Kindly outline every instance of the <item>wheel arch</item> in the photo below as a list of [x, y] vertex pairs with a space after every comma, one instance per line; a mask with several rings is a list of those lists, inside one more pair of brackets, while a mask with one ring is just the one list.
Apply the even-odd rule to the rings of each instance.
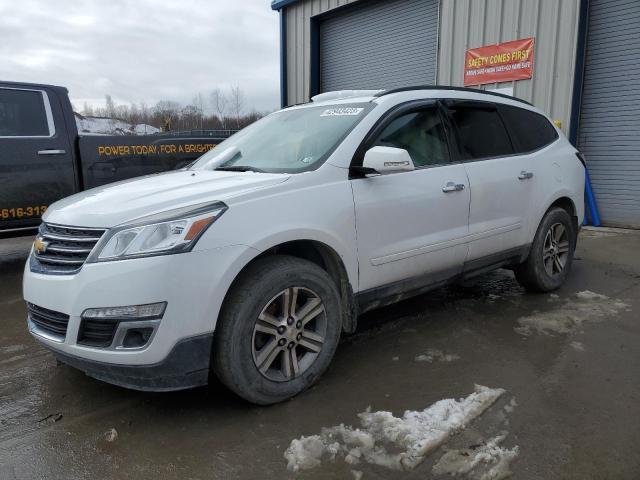
[[580, 217], [582, 213], [582, 210], [578, 208], [571, 192], [567, 189], [561, 189], [563, 190], [557, 191], [543, 202], [541, 203], [534, 222], [530, 224], [529, 238], [533, 238], [537, 230], [545, 215], [551, 208], [558, 207], [562, 208], [568, 212], [572, 219], [577, 233], [580, 222]]
[[579, 228], [579, 223], [578, 214], [575, 203], [569, 196], [563, 195], [555, 199], [544, 212], [546, 214], [551, 208], [558, 207], [564, 209], [569, 214], [572, 219], [574, 226], [575, 231], [577, 235]]
[[261, 246], [258, 254], [249, 259], [238, 272], [225, 293], [222, 305], [226, 302], [237, 281], [248, 268], [255, 262], [267, 256], [278, 255], [287, 255], [307, 260], [323, 268], [331, 277], [334, 281], [340, 294], [343, 314], [343, 330], [347, 333], [353, 333], [357, 325], [357, 308], [351, 279], [344, 261], [335, 248], [317, 239], [297, 239], [279, 242], [267, 247]]

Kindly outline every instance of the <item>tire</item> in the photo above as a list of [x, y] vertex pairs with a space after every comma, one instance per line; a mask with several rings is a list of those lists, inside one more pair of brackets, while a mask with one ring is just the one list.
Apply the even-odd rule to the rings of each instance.
[[[330, 363], [338, 344], [342, 327], [340, 298], [335, 283], [326, 271], [310, 261], [290, 256], [276, 255], [257, 260], [245, 270], [233, 284], [223, 306], [214, 337], [212, 360], [213, 371], [223, 384], [242, 398], [255, 404], [266, 405], [284, 401], [307, 389], [318, 380]], [[285, 305], [293, 305], [293, 314], [288, 316]]]
[[553, 207], [546, 212], [538, 228], [527, 259], [514, 269], [515, 276], [518, 282], [529, 291], [536, 292], [550, 292], [559, 288], [564, 282], [571, 268], [576, 244], [577, 231], [571, 217], [567, 211], [558, 207]]

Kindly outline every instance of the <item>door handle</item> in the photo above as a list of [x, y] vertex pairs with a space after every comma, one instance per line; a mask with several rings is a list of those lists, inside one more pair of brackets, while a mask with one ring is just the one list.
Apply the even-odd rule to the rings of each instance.
[[464, 184], [457, 184], [453, 182], [448, 182], [442, 189], [443, 193], [447, 193], [464, 190], [465, 186]]
[[528, 172], [523, 170], [518, 176], [518, 179], [521, 180], [525, 180], [530, 179], [534, 176], [533, 172]]
[[62, 155], [66, 153], [66, 151], [61, 149], [49, 149], [45, 150], [40, 150], [36, 153], [39, 155]]

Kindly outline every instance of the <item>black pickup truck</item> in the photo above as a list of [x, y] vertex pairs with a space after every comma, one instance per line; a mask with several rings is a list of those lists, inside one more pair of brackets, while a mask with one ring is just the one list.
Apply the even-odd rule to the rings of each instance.
[[225, 138], [230, 132], [201, 132], [197, 135], [158, 134], [137, 136], [79, 135], [67, 88], [57, 86], [0, 81], [0, 233], [32, 229], [40, 223], [40, 217], [51, 203], [76, 192], [116, 181], [147, 174], [179, 168], [193, 161]]

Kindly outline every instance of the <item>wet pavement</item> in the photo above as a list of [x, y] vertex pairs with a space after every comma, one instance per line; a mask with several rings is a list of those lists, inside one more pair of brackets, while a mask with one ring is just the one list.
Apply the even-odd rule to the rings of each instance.
[[[231, 479], [298, 478], [305, 479], [354, 478], [362, 471], [364, 479], [404, 479], [453, 478], [433, 475], [432, 466], [447, 449], [467, 448], [487, 441], [499, 432], [509, 432], [502, 445], [506, 448], [519, 447], [519, 454], [510, 466], [516, 479], [640, 479], [640, 232], [582, 232], [570, 281], [555, 295], [525, 294], [508, 271], [500, 270], [461, 286], [445, 288], [363, 316], [357, 334], [344, 339], [329, 370], [316, 386], [293, 400], [271, 407], [255, 407], [237, 399], [220, 385], [169, 394], [139, 393], [104, 384], [60, 364], [27, 334], [21, 290], [22, 269], [29, 246], [29, 239], [0, 239], [0, 479]], [[466, 397], [476, 384], [507, 390], [505, 394], [481, 416], [431, 454], [414, 470], [401, 472], [363, 463], [351, 466], [339, 458], [298, 473], [288, 472], [283, 454], [293, 438], [319, 433], [321, 428], [341, 424], [358, 426], [357, 414], [369, 407], [400, 415], [406, 410], [422, 410], [440, 399]], [[584, 290], [607, 296], [579, 295]]]

